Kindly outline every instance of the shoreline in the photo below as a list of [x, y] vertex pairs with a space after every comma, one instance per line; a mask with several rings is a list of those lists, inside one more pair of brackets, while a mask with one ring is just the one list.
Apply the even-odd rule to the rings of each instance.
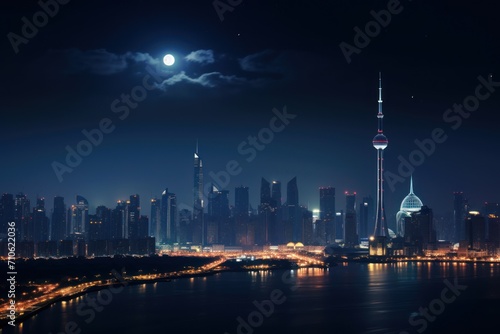
[[[44, 305], [40, 306], [35, 310], [26, 312], [21, 315], [17, 315], [15, 320], [16, 326], [17, 326], [24, 321], [32, 317], [56, 303], [73, 299], [85, 294], [102, 290], [108, 287], [114, 287], [147, 284], [153, 284], [159, 282], [168, 282], [178, 279], [202, 277], [212, 276], [213, 275], [224, 272], [245, 272], [254, 271], [257, 269], [225, 269], [223, 270], [212, 270], [201, 273], [196, 273], [182, 274], [175, 276], [149, 279], [131, 280], [125, 280], [126, 284], [120, 282], [118, 283], [110, 283], [97, 286], [93, 286], [85, 289], [84, 291], [80, 291], [67, 296], [62, 296], [51, 300], [44, 303]], [[10, 319], [0, 319], [0, 330], [8, 328]], [[268, 270], [292, 269], [290, 268], [268, 268]]]
[[[15, 320], [16, 326], [17, 326], [24, 321], [32, 317], [56, 303], [73, 299], [88, 293], [102, 290], [108, 287], [114, 287], [135, 285], [148, 284], [153, 284], [159, 282], [169, 282], [176, 279], [180, 279], [211, 276], [219, 273], [228, 272], [245, 272], [256, 271], [257, 269], [234, 268], [234, 269], [211, 270], [206, 272], [198, 273], [188, 273], [170, 277], [155, 278], [151, 279], [129, 280], [125, 280], [126, 284], [121, 282], [117, 283], [110, 283], [97, 286], [93, 286], [86, 289], [67, 296], [62, 296], [51, 300], [44, 303], [44, 305], [40, 306], [35, 310], [26, 312], [21, 315], [17, 315]], [[0, 330], [8, 328], [10, 319], [0, 319]], [[269, 270], [298, 269], [294, 267], [287, 268], [283, 267], [277, 268], [267, 268], [262, 270]], [[309, 266], [313, 268], [318, 266]], [[326, 266], [321, 268], [327, 268]]]
[[443, 263], [457, 263], [478, 264], [500, 264], [500, 261], [490, 260], [469, 260], [465, 259], [457, 260], [445, 259], [447, 260], [441, 259], [394, 259], [388, 258], [386, 259], [382, 258], [378, 259], [374, 258], [372, 259], [358, 259], [354, 260], [354, 259], [347, 260], [343, 259], [338, 261], [338, 263], [344, 262], [363, 263], [405, 263], [420, 262]]
[[[165, 278], [167, 277], [150, 279], [132, 280], [126, 280], [125, 283], [120, 282], [116, 283], [109, 283], [97, 286], [93, 286], [85, 289], [84, 291], [80, 291], [67, 296], [62, 296], [45, 302], [43, 306], [38, 306], [35, 310], [26, 312], [21, 315], [16, 315], [14, 328], [24, 321], [34, 316], [40, 312], [59, 302], [71, 300], [88, 293], [99, 291], [110, 287], [129, 286], [133, 285], [150, 284], [160, 282], [168, 282], [177, 279], [211, 276], [221, 271], [209, 271], [211, 272], [198, 273], [182, 274], [177, 276]], [[11, 320], [9, 318], [0, 320], [0, 331], [8, 327]]]
[[[367, 259], [361, 260], [346, 260], [335, 262], [337, 264], [321, 266], [314, 265], [296, 268], [296, 267], [287, 268], [283, 267], [276, 268], [256, 269], [249, 269], [239, 268], [216, 270], [212, 270], [201, 273], [197, 273], [181, 274], [177, 276], [148, 279], [132, 280], [125, 280], [126, 284], [121, 282], [115, 283], [109, 283], [97, 286], [93, 286], [86, 289], [67, 296], [62, 296], [46, 302], [35, 310], [27, 312], [17, 316], [15, 320], [16, 326], [20, 324], [24, 321], [34, 316], [40, 312], [59, 302], [71, 300], [85, 294], [102, 290], [110, 287], [114, 287], [145, 284], [150, 284], [160, 282], [169, 282], [173, 280], [178, 279], [212, 276], [219, 273], [228, 272], [247, 272], [263, 270], [281, 270], [307, 268], [328, 268], [335, 267], [341, 263], [351, 263], [368, 264], [372, 263], [383, 264], [412, 263], [426, 263], [430, 262], [435, 263], [448, 263], [478, 264], [476, 263], [487, 264], [500, 264], [500, 262], [496, 261], [449, 260], [433, 259], [410, 259], [406, 260], [386, 259]], [[0, 330], [8, 328], [10, 319], [0, 319]]]

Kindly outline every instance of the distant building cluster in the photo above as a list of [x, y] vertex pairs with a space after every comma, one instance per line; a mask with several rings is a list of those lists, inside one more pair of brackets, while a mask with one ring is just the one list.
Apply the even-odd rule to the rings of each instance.
[[[433, 210], [423, 204], [413, 192], [413, 186], [411, 186], [410, 194], [402, 201], [401, 208], [397, 215], [398, 234], [392, 241], [392, 251], [394, 255], [417, 256], [455, 257], [464, 258], [473, 258], [496, 257], [500, 256], [500, 207], [498, 203], [485, 202], [481, 211], [475, 211], [470, 209], [469, 205], [462, 192], [454, 192], [453, 217], [434, 217]], [[420, 208], [415, 207], [416, 202], [420, 203]]]
[[[99, 205], [93, 214], [89, 213], [89, 202], [82, 196], [76, 196], [74, 204], [66, 205], [64, 197], [54, 196], [52, 210], [48, 211], [45, 199], [39, 197], [33, 207], [25, 194], [3, 194], [0, 199], [1, 255], [7, 254], [7, 223], [16, 222], [16, 253], [20, 257], [100, 256], [122, 254], [152, 254], [159, 249], [200, 251], [204, 248], [215, 250], [235, 250], [267, 247], [287, 250], [287, 245], [296, 244], [315, 247], [332, 245], [347, 248], [367, 248], [375, 230], [375, 200], [365, 195], [358, 204], [356, 192], [344, 192], [346, 207], [339, 210], [336, 205], [336, 189], [332, 187], [319, 187], [319, 209], [310, 210], [299, 202], [299, 188], [295, 177], [286, 183], [286, 198], [283, 194], [281, 182], [261, 179], [260, 202], [255, 210], [249, 203], [249, 187], [241, 186], [234, 188], [234, 205], [230, 205], [230, 190], [220, 190], [214, 184], [204, 187], [201, 157], [195, 153], [193, 200], [193, 210], [178, 209], [176, 194], [165, 188], [160, 197], [151, 198], [151, 211], [149, 216], [141, 214], [140, 196], [136, 194], [130, 196], [128, 200], [119, 200], [114, 209]], [[387, 255], [413, 256], [430, 254], [444, 256], [454, 252], [456, 256], [465, 257], [493, 256], [500, 254], [500, 209], [498, 203], [486, 203], [480, 212], [472, 210], [462, 192], [453, 193], [453, 217], [434, 217], [433, 210], [423, 204], [419, 197], [414, 194], [412, 178], [410, 185], [410, 192], [403, 200], [395, 218], [396, 233], [390, 229], [384, 247], [389, 246]], [[206, 208], [204, 201], [203, 188], [208, 190]]]
[[[54, 197], [52, 213], [48, 215], [44, 198], [38, 198], [35, 207], [31, 208], [30, 201], [25, 194], [20, 193], [14, 196], [10, 194], [3, 194], [0, 200], [0, 224], [5, 232], [8, 222], [15, 222], [16, 230], [16, 251], [18, 257], [56, 257], [79, 256], [95, 256], [125, 254], [135, 254], [142, 255], [155, 253], [155, 240], [149, 236], [149, 220], [147, 216], [140, 216], [140, 210], [139, 195], [132, 195], [128, 201], [118, 201], [116, 208], [112, 209], [102, 206], [97, 206], [95, 214], [89, 214], [89, 203], [83, 196], [76, 196], [76, 203], [67, 208], [63, 197], [58, 196]], [[7, 239], [2, 235], [2, 256], [7, 250]]]

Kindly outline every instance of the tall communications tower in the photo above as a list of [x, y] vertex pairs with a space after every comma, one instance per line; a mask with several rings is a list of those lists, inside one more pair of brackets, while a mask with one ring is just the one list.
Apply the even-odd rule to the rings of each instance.
[[386, 255], [386, 244], [389, 235], [385, 213], [384, 204], [383, 173], [383, 153], [388, 144], [387, 138], [383, 132], [383, 118], [384, 116], [382, 110], [382, 85], [381, 74], [379, 71], [379, 87], [378, 110], [377, 119], [378, 117], [378, 132], [372, 142], [374, 147], [377, 151], [377, 204], [375, 225], [374, 236], [369, 240], [371, 241], [370, 248], [370, 255]]

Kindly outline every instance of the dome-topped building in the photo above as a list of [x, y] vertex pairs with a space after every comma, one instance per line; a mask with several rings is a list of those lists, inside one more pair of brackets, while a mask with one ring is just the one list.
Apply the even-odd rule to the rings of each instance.
[[414, 194], [413, 189], [413, 181], [411, 177], [410, 184], [410, 192], [404, 199], [401, 204], [400, 210], [403, 211], [415, 212], [420, 210], [423, 205], [422, 201], [419, 198], [419, 197]]
[[397, 226], [397, 232], [398, 236], [404, 236], [404, 217], [410, 217], [412, 212], [420, 211], [423, 204], [419, 197], [414, 194], [413, 189], [413, 180], [411, 176], [410, 183], [410, 192], [403, 200], [400, 207], [400, 211], [396, 214]]

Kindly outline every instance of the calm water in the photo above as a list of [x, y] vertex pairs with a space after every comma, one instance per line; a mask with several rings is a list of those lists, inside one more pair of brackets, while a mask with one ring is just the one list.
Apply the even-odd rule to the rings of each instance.
[[[223, 273], [208, 277], [187, 279], [144, 285], [128, 286], [118, 293], [112, 295], [112, 300], [90, 321], [90, 307], [85, 305], [85, 297], [105, 298], [111, 295], [102, 292], [94, 292], [70, 301], [56, 304], [28, 320], [17, 329], [16, 333], [65, 333], [65, 325], [74, 321], [74, 333], [137, 333], [274, 333], [399, 333], [403, 331], [410, 333], [446, 333], [485, 332], [487, 328], [498, 328], [500, 313], [500, 265], [480, 264], [352, 264], [326, 269], [302, 269], [291, 271], [267, 271], [248, 273]], [[456, 277], [459, 285], [467, 286], [456, 296], [451, 290], [443, 292], [449, 303], [440, 302], [443, 290], [447, 288], [446, 279], [453, 286]], [[413, 320], [419, 322], [413, 326], [409, 322], [410, 315], [430, 306], [437, 313], [435, 317], [429, 312], [429, 320], [417, 315]], [[258, 312], [253, 302], [273, 299], [280, 305], [273, 304], [274, 310], [270, 311], [270, 302], [265, 303], [264, 313], [270, 313], [268, 317]], [[238, 331], [238, 316], [245, 321]], [[3, 333], [14, 332], [5, 329]]]

